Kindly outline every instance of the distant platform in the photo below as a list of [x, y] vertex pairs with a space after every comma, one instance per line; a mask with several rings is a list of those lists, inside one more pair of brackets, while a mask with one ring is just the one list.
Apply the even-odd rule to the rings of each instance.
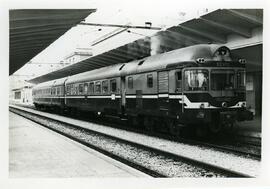
[[104, 155], [67, 138], [45, 128], [33, 122], [11, 112], [9, 112], [9, 178], [26, 178], [24, 177], [32, 178], [65, 177], [63, 178], [72, 177], [149, 177], [149, 176], [139, 171], [119, 162]]

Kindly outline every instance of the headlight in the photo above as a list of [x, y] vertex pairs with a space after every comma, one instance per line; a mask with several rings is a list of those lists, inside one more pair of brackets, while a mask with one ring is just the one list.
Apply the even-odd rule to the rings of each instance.
[[205, 106], [203, 102], [201, 105], [200, 103], [200, 108], [203, 109], [205, 108]]
[[223, 102], [222, 104], [222, 108], [223, 106], [224, 108], [228, 106], [227, 103], [228, 102]]

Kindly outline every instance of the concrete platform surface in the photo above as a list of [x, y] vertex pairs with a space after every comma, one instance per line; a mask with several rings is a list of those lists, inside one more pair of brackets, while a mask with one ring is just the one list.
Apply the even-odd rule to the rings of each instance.
[[65, 137], [51, 131], [29, 120], [10, 112], [9, 117], [10, 124], [9, 127], [9, 178], [28, 177], [34, 178], [45, 177], [149, 177], [149, 176], [137, 170], [125, 165], [102, 154], [86, 147]]

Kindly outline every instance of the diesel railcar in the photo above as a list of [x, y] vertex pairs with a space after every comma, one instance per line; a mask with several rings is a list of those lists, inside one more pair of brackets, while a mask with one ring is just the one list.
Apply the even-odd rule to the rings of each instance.
[[252, 113], [246, 109], [245, 90], [245, 63], [244, 59], [232, 60], [229, 48], [223, 46], [211, 44], [203, 44], [180, 49], [161, 54], [156, 55], [126, 63], [122, 63], [90, 71], [64, 78], [39, 84], [33, 88], [33, 99], [35, 107], [53, 107], [61, 111], [86, 111], [95, 113], [99, 115], [105, 115], [116, 116], [130, 120], [132, 123], [144, 125], [149, 129], [158, 126], [166, 127], [172, 134], [176, 132], [178, 126], [195, 126], [198, 128], [207, 128], [213, 132], [217, 132], [221, 130], [222, 126], [232, 124], [236, 121], [240, 121], [252, 119]]

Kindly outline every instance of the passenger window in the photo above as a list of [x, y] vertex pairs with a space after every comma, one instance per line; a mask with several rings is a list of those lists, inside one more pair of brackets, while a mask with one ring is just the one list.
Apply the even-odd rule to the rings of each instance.
[[89, 87], [88, 90], [89, 88], [88, 94], [93, 94], [94, 92], [94, 83], [92, 82], [90, 84], [89, 82]]
[[71, 92], [71, 95], [75, 94], [74, 93], [74, 87], [72, 83], [70, 87], [71, 89], [70, 88]]
[[148, 88], [152, 88], [153, 86], [153, 75], [152, 74], [148, 74], [147, 77], [147, 86]]
[[79, 93], [79, 89], [78, 85], [76, 86], [75, 87], [75, 94], [78, 95]]
[[178, 71], [178, 73], [177, 71], [175, 75], [176, 79], [176, 92], [180, 92], [182, 89], [182, 71]]
[[111, 92], [115, 93], [117, 89], [117, 87], [116, 80], [114, 79], [112, 80], [110, 80]]
[[79, 94], [83, 94], [83, 84], [79, 84]]
[[104, 81], [102, 81], [102, 93], [107, 93], [108, 91], [108, 80]]
[[72, 95], [76, 95], [76, 89], [74, 84], [72, 84]]
[[128, 77], [128, 87], [129, 89], [133, 89], [133, 77]]
[[88, 83], [84, 83], [84, 94], [87, 94], [88, 90]]
[[66, 94], [69, 95], [70, 95], [70, 89], [71, 89], [70, 85], [67, 85], [66, 90]]
[[101, 83], [100, 82], [96, 82], [95, 85], [95, 93], [101, 93]]

